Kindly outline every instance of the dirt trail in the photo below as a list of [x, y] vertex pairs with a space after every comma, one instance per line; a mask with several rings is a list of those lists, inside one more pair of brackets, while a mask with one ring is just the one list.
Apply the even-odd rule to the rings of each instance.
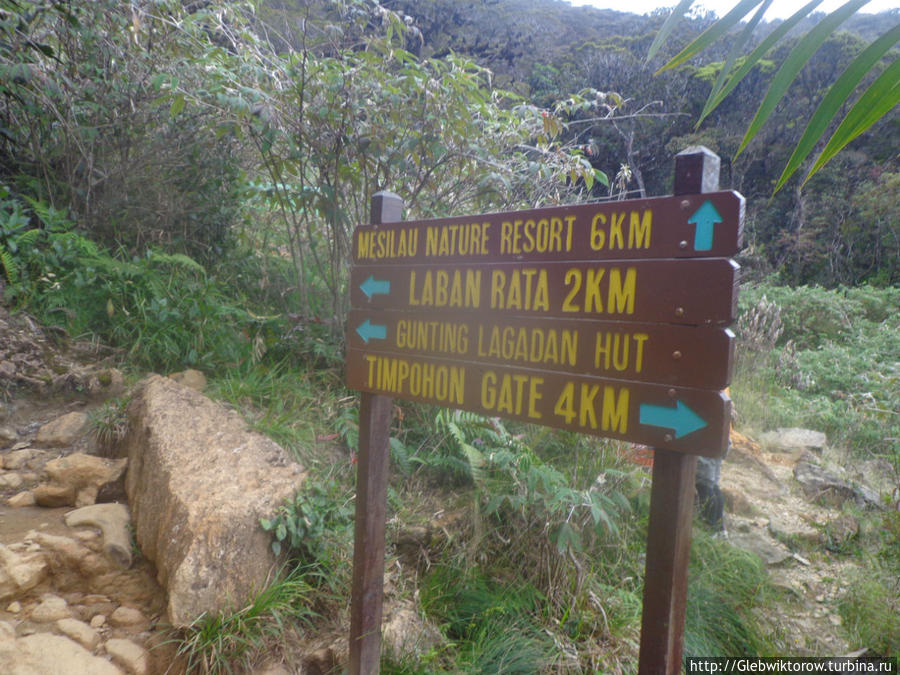
[[749, 438], [735, 433], [731, 453], [724, 464], [721, 484], [726, 501], [726, 525], [731, 543], [757, 554], [766, 561], [771, 581], [782, 593], [776, 604], [778, 617], [773, 622], [789, 656], [843, 656], [864, 650], [866, 646], [849, 643], [837, 607], [852, 578], [862, 564], [858, 558], [840, 554], [828, 549], [857, 537], [859, 523], [840, 508], [814, 502], [805, 494], [794, 476], [794, 466], [800, 461], [826, 462], [834, 468], [841, 459], [834, 451], [825, 451], [825, 456], [802, 449], [787, 452], [765, 449]]

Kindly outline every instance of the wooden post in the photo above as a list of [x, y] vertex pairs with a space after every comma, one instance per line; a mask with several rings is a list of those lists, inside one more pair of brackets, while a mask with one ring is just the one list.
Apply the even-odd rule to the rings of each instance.
[[[380, 670], [381, 630], [385, 545], [386, 499], [389, 459], [389, 444], [392, 407], [392, 398], [377, 394], [361, 393], [360, 401], [353, 573], [351, 603], [349, 658], [349, 675], [377, 675]], [[402, 220], [403, 201], [398, 195], [384, 191], [372, 196], [370, 217], [373, 225]]]
[[[679, 675], [682, 671], [683, 644], [697, 456], [657, 449], [654, 456], [644, 589], [639, 664], [639, 675]], [[718, 191], [720, 158], [705, 147], [698, 146], [684, 150], [676, 156], [674, 194], [679, 195]]]

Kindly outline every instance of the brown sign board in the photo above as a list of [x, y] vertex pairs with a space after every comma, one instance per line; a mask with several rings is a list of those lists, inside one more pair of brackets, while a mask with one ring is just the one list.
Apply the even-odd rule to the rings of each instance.
[[399, 356], [428, 356], [488, 364], [532, 368], [626, 380], [720, 390], [730, 384], [734, 347], [734, 336], [730, 329], [710, 326], [688, 326], [647, 323], [589, 320], [478, 316], [470, 314], [427, 314], [399, 311], [352, 310], [348, 319], [347, 344], [349, 348]]
[[610, 437], [690, 454], [721, 456], [727, 446], [731, 405], [730, 399], [723, 392], [627, 381], [533, 369], [425, 357], [382, 354], [358, 349], [347, 349], [347, 382], [351, 389], [459, 409], [598, 436]]
[[354, 266], [351, 271], [350, 301], [353, 308], [413, 311], [425, 313], [466, 311], [486, 316], [513, 315], [539, 317], [584, 318], [697, 325], [730, 323], [735, 317], [739, 266], [728, 258], [707, 259], [477, 264]]
[[664, 258], [731, 257], [741, 248], [744, 216], [744, 198], [734, 191], [724, 192], [577, 205], [419, 221], [406, 221], [356, 227], [353, 237], [353, 258], [356, 265], [395, 263], [400, 264], [582, 260], [611, 260]]

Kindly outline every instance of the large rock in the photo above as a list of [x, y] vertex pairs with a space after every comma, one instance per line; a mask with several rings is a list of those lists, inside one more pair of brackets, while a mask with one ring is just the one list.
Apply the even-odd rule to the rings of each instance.
[[160, 583], [168, 591], [168, 619], [176, 627], [185, 627], [204, 612], [214, 613], [224, 609], [244, 606], [261, 591], [276, 560], [270, 550], [270, 535], [261, 529], [259, 518], [271, 516], [301, 485], [306, 472], [276, 443], [247, 429], [246, 423], [235, 413], [215, 404], [199, 392], [154, 374], [140, 383], [128, 408], [129, 431], [123, 443], [129, 459], [126, 486], [137, 542], [144, 555], [155, 564]]
[[88, 423], [88, 416], [81, 412], [71, 412], [56, 419], [44, 425], [38, 430], [35, 444], [44, 447], [64, 447], [72, 444], [79, 438], [86, 428]]
[[818, 431], [800, 428], [780, 428], [774, 431], [765, 432], [760, 437], [760, 442], [777, 450], [784, 452], [809, 450], [815, 452], [821, 452], [827, 444], [827, 438], [825, 434]]

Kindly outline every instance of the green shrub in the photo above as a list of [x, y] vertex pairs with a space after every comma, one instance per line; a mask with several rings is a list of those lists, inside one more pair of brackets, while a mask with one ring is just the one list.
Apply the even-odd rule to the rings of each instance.
[[736, 368], [732, 391], [740, 423], [761, 430], [781, 426], [807, 426], [826, 432], [832, 445], [844, 445], [857, 451], [885, 456], [900, 464], [900, 420], [900, 363], [896, 356], [900, 351], [900, 289], [865, 287], [850, 289], [790, 288], [761, 284], [741, 290], [741, 313], [737, 326]]
[[272, 534], [272, 551], [279, 556], [283, 550], [293, 559], [302, 564], [319, 564], [330, 568], [334, 566], [336, 551], [347, 543], [352, 534], [351, 528], [354, 512], [353, 496], [335, 483], [313, 483], [296, 494], [294, 498], [279, 508], [272, 518], [261, 519], [262, 528]]

